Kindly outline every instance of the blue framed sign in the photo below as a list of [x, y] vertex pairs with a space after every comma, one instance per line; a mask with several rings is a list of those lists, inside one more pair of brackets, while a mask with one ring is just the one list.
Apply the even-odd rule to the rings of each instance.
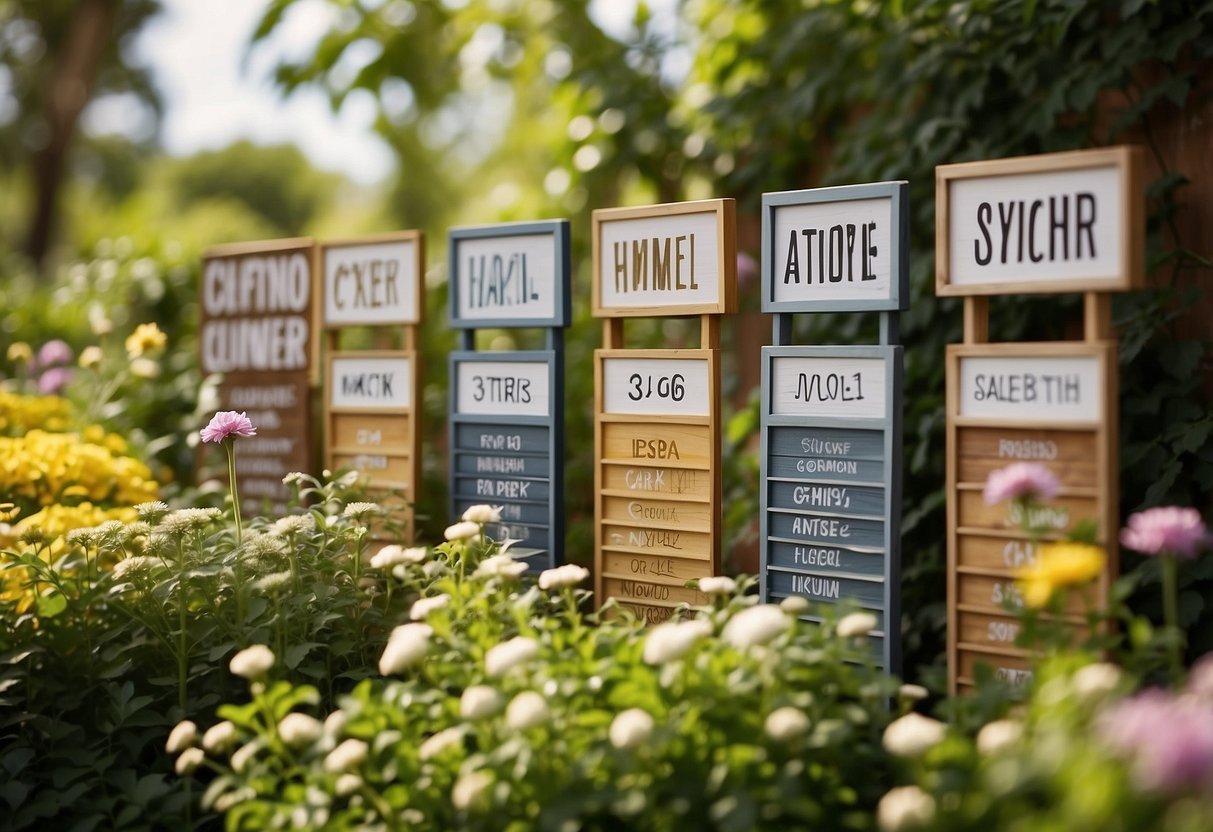
[[[797, 595], [817, 604], [853, 604], [875, 615], [877, 624], [868, 641], [877, 661], [889, 672], [900, 671], [900, 545], [903, 352], [897, 341], [897, 315], [908, 303], [908, 208], [904, 181], [764, 194], [762, 240], [763, 311], [774, 312], [774, 345], [762, 348], [760, 569], [762, 599], [769, 602]], [[876, 345], [801, 346], [792, 344], [792, 312], [879, 312], [881, 343]]]
[[[460, 516], [470, 505], [487, 504], [501, 508], [501, 521], [485, 529], [492, 539], [516, 541], [508, 552], [526, 563], [533, 574], [562, 562], [564, 532], [563, 425], [563, 328], [570, 320], [569, 275], [569, 224], [567, 219], [452, 229], [449, 233], [451, 325], [462, 330], [462, 349], [450, 355], [451, 504], [453, 516]], [[475, 328], [547, 328], [545, 350], [476, 351]]]

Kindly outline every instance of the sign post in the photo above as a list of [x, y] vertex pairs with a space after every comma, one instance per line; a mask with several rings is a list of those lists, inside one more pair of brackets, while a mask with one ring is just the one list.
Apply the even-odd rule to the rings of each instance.
[[[795, 594], [817, 603], [854, 603], [875, 614], [878, 624], [869, 641], [882, 667], [895, 673], [900, 671], [900, 569], [902, 349], [898, 342], [898, 313], [908, 305], [908, 214], [906, 182], [883, 183], [765, 194], [762, 209], [762, 309], [774, 314], [773, 345], [762, 348], [760, 567], [762, 600], [774, 602]], [[880, 313], [880, 344], [869, 346], [792, 346], [793, 313], [866, 311]]]
[[[462, 349], [450, 356], [451, 397], [450, 401], [452, 512], [458, 517], [471, 505], [486, 504], [501, 507], [502, 522], [486, 529], [493, 539], [517, 541], [509, 552], [536, 573], [561, 563], [564, 545], [563, 408], [564, 351], [563, 330], [571, 322], [569, 221], [557, 220], [451, 229], [450, 233], [450, 324], [462, 331]], [[524, 328], [545, 328], [544, 350], [476, 351], [475, 332], [478, 328]]]
[[[325, 405], [326, 434], [325, 465], [331, 469], [353, 468], [366, 479], [370, 493], [390, 510], [394, 500], [403, 500], [404, 540], [412, 540], [413, 510], [420, 476], [419, 432], [421, 379], [416, 348], [416, 330], [423, 318], [422, 279], [424, 272], [423, 235], [417, 231], [407, 231], [354, 240], [324, 243], [320, 246], [324, 291], [323, 318], [328, 356]], [[367, 326], [389, 336], [388, 327], [400, 327], [402, 334], [399, 348], [350, 351], [338, 350], [340, 330]], [[376, 539], [383, 539], [384, 529], [373, 529]]]
[[294, 471], [311, 472], [314, 460], [311, 388], [318, 380], [318, 339], [314, 325], [315, 247], [311, 239], [299, 238], [219, 246], [204, 252], [201, 280], [200, 365], [203, 375], [222, 374], [218, 390], [220, 409], [247, 412], [258, 434], [241, 442], [237, 479], [242, 511], [252, 515], [267, 509], [275, 513], [284, 513], [291, 493], [282, 478]]
[[[598, 605], [612, 597], [650, 623], [666, 619], [680, 603], [703, 604], [707, 596], [684, 585], [690, 580], [719, 574], [720, 566], [721, 472], [719, 316], [736, 310], [735, 203], [731, 198], [633, 208], [598, 209], [593, 212], [593, 315], [604, 319], [604, 346], [595, 352], [595, 595]], [[700, 316], [700, 349], [627, 350], [623, 344], [623, 324], [626, 317]]]
[[[1144, 230], [1140, 149], [1121, 147], [943, 166], [936, 168], [937, 209], [936, 256], [937, 295], [964, 297], [964, 342], [947, 348], [948, 669], [951, 693], [971, 688], [983, 663], [999, 678], [1018, 685], [1032, 678], [1027, 652], [1013, 644], [1020, 630], [1012, 609], [1022, 603], [1014, 583], [1016, 570], [1035, 562], [1035, 546], [1012, 506], [984, 504], [981, 490], [990, 471], [1026, 460], [1048, 467], [1062, 483], [1058, 497], [1027, 520], [1048, 539], [1060, 538], [1083, 522], [1095, 523], [1097, 542], [1107, 551], [1107, 568], [1095, 586], [1103, 600], [1117, 571], [1118, 433], [1116, 343], [1110, 324], [1110, 294], [1141, 285]], [[1084, 340], [1042, 343], [989, 343], [988, 295], [1055, 292], [1084, 292]], [[1078, 627], [1084, 623], [1080, 598], [1061, 613]]]

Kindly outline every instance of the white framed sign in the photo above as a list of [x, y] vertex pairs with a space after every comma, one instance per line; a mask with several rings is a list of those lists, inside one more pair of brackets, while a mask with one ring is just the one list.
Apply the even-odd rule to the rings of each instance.
[[593, 307], [595, 316], [717, 314], [733, 311], [735, 305], [736, 258], [734, 204], [731, 198], [633, 208], [600, 209], [593, 212], [594, 277], [593, 282]]
[[416, 324], [421, 320], [421, 232], [411, 231], [358, 241], [326, 243], [321, 246], [322, 271], [324, 278], [324, 324], [326, 328], [356, 325]]
[[1136, 148], [1120, 147], [941, 166], [937, 168], [937, 236], [946, 254], [937, 259], [937, 294], [948, 295], [1115, 290], [1132, 289], [1141, 284], [1143, 268], [1144, 222], [1141, 151]]
[[455, 383], [456, 387], [456, 412], [460, 414], [495, 416], [527, 416], [546, 417], [550, 414], [551, 396], [549, 376], [550, 368], [549, 362], [499, 361], [464, 360], [456, 363]]
[[332, 354], [330, 362], [330, 407], [335, 408], [355, 408], [393, 410], [405, 409], [412, 406], [412, 360], [407, 357], [368, 357], [362, 354]]
[[507, 224], [450, 230], [451, 319], [453, 325], [563, 325], [567, 316], [560, 314], [564, 305], [564, 273], [566, 269], [568, 221], [549, 221], [537, 223]]
[[865, 358], [776, 356], [771, 359], [771, 412], [776, 415], [827, 417], [854, 417], [880, 419], [886, 418], [886, 361], [881, 358]]
[[635, 414], [681, 416], [709, 416], [711, 412], [709, 398], [710, 382], [709, 362], [705, 359], [605, 358], [603, 362], [603, 412], [611, 414]]
[[1008, 355], [1004, 356], [960, 356], [958, 416], [1064, 424], [1093, 423], [1100, 421], [1104, 401], [1103, 376], [1099, 358], [1095, 356], [1053, 356]]

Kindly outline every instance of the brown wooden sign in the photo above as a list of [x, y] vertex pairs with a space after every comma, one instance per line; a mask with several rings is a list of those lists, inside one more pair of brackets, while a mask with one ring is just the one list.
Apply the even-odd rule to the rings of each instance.
[[200, 366], [204, 374], [221, 376], [218, 388], [219, 409], [246, 412], [258, 431], [255, 437], [241, 440], [237, 462], [237, 482], [244, 513], [283, 512], [292, 493], [282, 479], [293, 471], [312, 472], [314, 462], [311, 390], [318, 373], [317, 361], [318, 339], [314, 323], [315, 247], [311, 239], [288, 239], [213, 247], [204, 253], [200, 289]]
[[[719, 313], [734, 311], [736, 266], [734, 204], [731, 199], [593, 212], [594, 314], [604, 320], [604, 348], [595, 351], [595, 587], [598, 604], [611, 597], [649, 623], [666, 620], [680, 604], [703, 604], [708, 598], [686, 582], [719, 573], [721, 512]], [[622, 317], [701, 314], [701, 349], [624, 350]]]
[[[424, 241], [420, 231], [408, 231], [346, 241], [323, 243], [321, 249], [324, 292], [323, 317], [328, 348], [325, 403], [325, 461], [330, 470], [351, 469], [359, 473], [373, 498], [403, 515], [403, 538], [412, 539], [413, 511], [420, 476], [419, 427], [420, 372], [415, 331], [423, 316]], [[400, 349], [342, 351], [337, 349], [338, 331], [355, 326], [376, 328], [380, 336], [402, 332]], [[400, 537], [379, 526], [372, 530], [377, 540]]]

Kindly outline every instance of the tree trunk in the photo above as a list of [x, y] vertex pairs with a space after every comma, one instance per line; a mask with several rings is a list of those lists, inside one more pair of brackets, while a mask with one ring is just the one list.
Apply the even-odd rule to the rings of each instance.
[[46, 130], [46, 142], [36, 152], [33, 159], [35, 206], [25, 245], [27, 255], [41, 269], [51, 246], [58, 212], [58, 198], [68, 151], [80, 114], [90, 99], [107, 49], [110, 43], [120, 0], [81, 0], [73, 14], [47, 83], [43, 114]]

